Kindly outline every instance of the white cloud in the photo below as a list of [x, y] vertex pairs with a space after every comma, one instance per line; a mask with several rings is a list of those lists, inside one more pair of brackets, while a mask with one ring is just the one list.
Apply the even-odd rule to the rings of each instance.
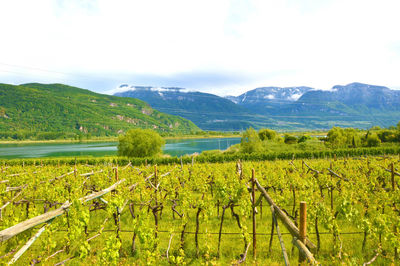
[[[190, 84], [192, 88], [222, 94], [237, 94], [258, 86], [297, 86], [304, 85], [320, 88], [329, 88], [336, 84], [345, 84], [355, 81], [396, 87], [400, 87], [400, 38], [398, 34], [400, 2], [395, 0], [372, 1], [368, 0], [307, 1], [293, 0], [250, 0], [246, 2], [237, 0], [200, 1], [182, 0], [157, 1], [99, 0], [95, 1], [69, 0], [58, 1], [2, 0], [0, 4], [0, 30], [2, 37], [0, 44], [0, 80], [10, 82], [23, 79], [78, 84], [100, 75], [116, 76], [121, 75], [151, 75], [169, 78], [180, 73], [197, 72], [212, 72], [239, 73], [253, 78], [241, 83], [230, 82], [204, 86], [200, 81], [197, 87]], [[148, 84], [156, 87], [164, 84]], [[131, 85], [136, 80], [128, 80]]]

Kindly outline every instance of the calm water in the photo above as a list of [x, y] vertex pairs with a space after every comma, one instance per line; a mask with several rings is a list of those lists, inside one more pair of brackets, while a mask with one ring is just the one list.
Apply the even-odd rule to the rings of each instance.
[[[117, 142], [100, 142], [98, 143], [83, 143], [47, 144], [0, 144], [0, 158], [5, 158], [9, 159], [18, 158], [57, 157], [58, 156], [94, 156], [117, 155]], [[223, 150], [234, 144], [240, 143], [240, 138], [223, 138], [203, 139], [179, 139], [167, 140], [163, 150], [165, 154], [169, 154], [173, 156], [179, 156], [187, 154], [199, 153], [206, 150], [210, 150], [219, 149]]]

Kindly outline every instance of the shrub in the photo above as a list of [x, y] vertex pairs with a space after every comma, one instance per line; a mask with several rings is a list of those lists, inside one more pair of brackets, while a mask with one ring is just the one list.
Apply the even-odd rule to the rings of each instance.
[[305, 135], [301, 136], [298, 140], [298, 143], [301, 143], [306, 142], [306, 141], [311, 139], [311, 137], [307, 135]]
[[243, 153], [250, 153], [261, 152], [263, 148], [262, 143], [257, 132], [252, 128], [248, 128], [243, 134], [241, 139], [240, 150]]
[[153, 156], [162, 152], [161, 148], [165, 144], [165, 140], [156, 132], [148, 129], [131, 129], [124, 135], [119, 136], [118, 153], [119, 156], [136, 157], [149, 157]]
[[262, 141], [267, 140], [273, 140], [275, 139], [277, 135], [276, 131], [269, 129], [261, 129], [260, 131], [259, 129], [258, 135], [259, 137]]
[[284, 137], [284, 142], [287, 144], [296, 144], [298, 141], [296, 137], [291, 135], [286, 134]]
[[376, 147], [380, 146], [381, 142], [381, 141], [376, 134], [369, 134], [369, 137], [368, 135], [366, 142], [367, 140], [367, 146], [370, 147]]

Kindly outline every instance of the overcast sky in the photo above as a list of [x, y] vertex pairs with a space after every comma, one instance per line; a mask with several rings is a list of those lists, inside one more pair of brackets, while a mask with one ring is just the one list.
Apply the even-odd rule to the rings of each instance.
[[236, 95], [259, 86], [309, 86], [321, 89], [328, 89], [337, 84], [342, 85], [356, 81], [400, 89], [400, 0], [335, 0], [244, 0], [158, 0], [0, 0], [0, 82], [18, 84], [27, 82], [64, 83], [100, 92], [112, 90], [122, 84], [160, 86], [176, 86], [223, 95]]

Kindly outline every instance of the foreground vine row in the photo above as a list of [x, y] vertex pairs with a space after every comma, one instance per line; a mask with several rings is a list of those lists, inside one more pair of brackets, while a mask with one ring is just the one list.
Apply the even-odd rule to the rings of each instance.
[[[151, 264], [157, 263], [162, 264], [208, 263], [213, 264], [239, 263], [252, 260], [252, 215], [251, 184], [252, 168], [258, 181], [281, 209], [296, 224], [299, 217], [299, 201], [306, 201], [308, 206], [308, 238], [316, 245], [312, 253], [321, 264], [334, 263], [360, 264], [373, 260], [386, 264], [398, 261], [400, 216], [399, 167], [398, 157], [362, 157], [336, 160], [280, 160], [264, 162], [241, 162], [206, 164], [195, 163], [158, 166], [144, 165], [136, 167], [130, 164], [117, 166], [107, 162], [97, 165], [80, 164], [75, 166], [65, 165], [2, 165], [0, 175], [1, 210], [0, 233], [0, 261], [49, 265], [76, 262], [112, 264], [124, 263]], [[271, 210], [258, 189], [255, 194], [257, 223], [257, 262], [283, 263], [279, 242], [273, 238]], [[284, 242], [291, 262], [297, 262], [297, 249], [292, 248], [291, 236], [286, 229], [281, 227]]]

